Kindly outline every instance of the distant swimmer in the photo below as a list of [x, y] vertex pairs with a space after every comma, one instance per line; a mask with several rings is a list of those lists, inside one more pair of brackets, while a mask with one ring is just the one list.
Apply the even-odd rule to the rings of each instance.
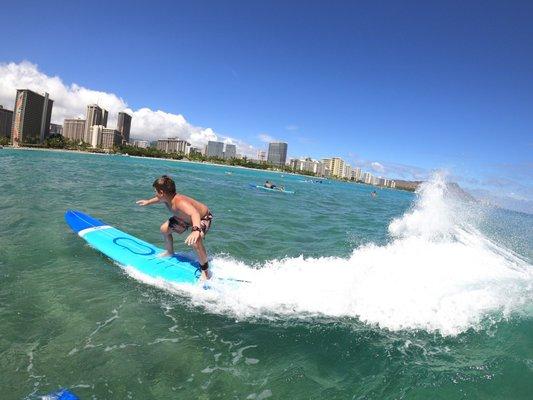
[[164, 175], [154, 181], [153, 185], [156, 196], [148, 200], [140, 200], [135, 203], [141, 206], [146, 206], [159, 203], [164, 203], [173, 216], [161, 225], [160, 231], [164, 235], [166, 252], [160, 254], [161, 257], [174, 255], [173, 240], [172, 233], [182, 234], [191, 227], [191, 232], [185, 240], [186, 244], [193, 247], [198, 255], [201, 271], [201, 279], [209, 279], [207, 253], [203, 244], [203, 240], [210, 228], [212, 222], [213, 216], [206, 205], [194, 199], [181, 194], [176, 193], [175, 183], [168, 175]]
[[274, 189], [276, 188], [276, 185], [271, 182], [268, 180], [267, 180], [264, 185], [265, 188]]
[[377, 194], [375, 190], [371, 192], [372, 199], [373, 197], [374, 199], [377, 195]]

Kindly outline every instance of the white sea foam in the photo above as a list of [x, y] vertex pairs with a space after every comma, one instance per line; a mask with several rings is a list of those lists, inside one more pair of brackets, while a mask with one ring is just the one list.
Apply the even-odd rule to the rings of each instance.
[[240, 318], [311, 318], [315, 316], [330, 318], [353, 318], [391, 330], [422, 329], [431, 332], [438, 331], [444, 335], [456, 335], [470, 328], [479, 329], [483, 320], [490, 318], [502, 319], [516, 312], [523, 312], [533, 301], [533, 270], [531, 266], [508, 250], [489, 240], [470, 224], [464, 208], [448, 196], [443, 176], [436, 175], [432, 181], [422, 186], [412, 209], [390, 224], [391, 242], [386, 246], [367, 245], [356, 249], [348, 259], [334, 257], [312, 258], [301, 257], [270, 261], [257, 270], [227, 257], [215, 258], [211, 264], [215, 275], [219, 277], [237, 277], [251, 283], [212, 282], [213, 290], [175, 286], [145, 277], [130, 271], [136, 278], [167, 289], [188, 292], [193, 303], [203, 306], [211, 312], [227, 314]]

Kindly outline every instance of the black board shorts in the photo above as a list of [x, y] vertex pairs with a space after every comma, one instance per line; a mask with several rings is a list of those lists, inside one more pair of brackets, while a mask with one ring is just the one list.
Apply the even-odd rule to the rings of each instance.
[[[181, 234], [193, 226], [191, 223], [175, 216], [173, 216], [168, 220], [169, 224], [169, 228], [176, 233]], [[201, 235], [205, 236], [209, 230], [212, 222], [213, 216], [209, 210], [206, 215], [200, 220]]]

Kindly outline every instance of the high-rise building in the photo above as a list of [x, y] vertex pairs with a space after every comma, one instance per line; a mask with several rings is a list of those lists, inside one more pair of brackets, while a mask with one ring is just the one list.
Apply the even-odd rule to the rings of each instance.
[[224, 158], [224, 143], [222, 142], [212, 141], [208, 141], [206, 152], [206, 157], [211, 157]]
[[372, 184], [374, 178], [371, 173], [367, 172], [365, 172], [364, 174], [363, 172], [362, 178], [363, 182], [367, 184]]
[[281, 142], [269, 142], [268, 156], [267, 160], [268, 162], [278, 166], [282, 166], [286, 164], [287, 151], [287, 147], [288, 147], [287, 143]]
[[308, 157], [304, 159], [291, 159], [290, 162], [290, 168], [296, 171], [300, 171], [311, 172], [316, 174], [318, 170], [319, 162], [310, 158], [311, 157]]
[[102, 118], [101, 125], [104, 125], [102, 126], [107, 127], [108, 115], [108, 111], [106, 109], [102, 109]]
[[0, 104], [0, 137], [10, 137], [11, 135], [13, 112], [12, 110], [5, 109]]
[[236, 145], [230, 144], [226, 144], [225, 147], [224, 154], [224, 158], [227, 159], [231, 159], [236, 157]]
[[168, 138], [166, 139], [159, 139], [157, 142], [156, 149], [168, 153], [180, 153], [187, 154], [189, 153], [190, 145], [187, 141], [177, 138]]
[[361, 168], [358, 167], [353, 169], [351, 175], [351, 179], [357, 181], [361, 180], [362, 173]]
[[344, 177], [346, 172], [345, 163], [343, 159], [336, 157], [334, 157], [330, 159], [324, 159], [323, 161], [326, 165], [327, 169], [328, 169], [331, 176], [338, 177], [340, 178]]
[[264, 162], [266, 159], [266, 152], [263, 150], [258, 150], [257, 154], [257, 158], [260, 162]]
[[77, 143], [85, 141], [85, 131], [86, 119], [65, 119], [63, 123], [63, 134], [64, 138], [74, 141]]
[[49, 134], [49, 136], [56, 135], [62, 135], [63, 133], [63, 129], [62, 125], [58, 124], [50, 123]]
[[91, 131], [91, 138], [90, 143], [93, 148], [96, 148], [101, 147], [102, 139], [103, 125], [94, 125], [90, 127]]
[[111, 149], [116, 146], [122, 145], [122, 135], [118, 130], [110, 128], [105, 128], [105, 126], [102, 130], [101, 139], [101, 147], [104, 149]]
[[107, 128], [102, 125], [93, 125], [91, 128], [91, 146], [94, 148], [111, 149], [115, 146], [121, 145], [122, 141], [122, 137], [119, 131], [111, 128]]
[[335, 158], [332, 158], [332, 166], [331, 164], [332, 175], [338, 177], [344, 177], [345, 169], [345, 163], [343, 159], [337, 157], [333, 157]]
[[298, 159], [290, 159], [289, 161], [289, 165], [292, 170], [299, 170], [300, 160]]
[[352, 169], [350, 165], [349, 164], [345, 164], [343, 173], [342, 177], [348, 179], [352, 178], [351, 177]]
[[319, 166], [319, 162], [310, 158], [306, 158], [304, 164], [304, 171], [311, 172], [317, 174], [317, 173]]
[[157, 140], [156, 149], [158, 150], [169, 153], [168, 152], [168, 139], [159, 139]]
[[118, 115], [117, 125], [117, 129], [120, 133], [121, 131], [122, 139], [123, 143], [128, 143], [130, 139], [130, 135], [131, 123], [132, 117], [128, 114], [124, 112], [119, 112]]
[[322, 175], [325, 177], [329, 177], [332, 175], [331, 172], [331, 159], [329, 158], [325, 159], [322, 159], [321, 164], [322, 162], [323, 167], [320, 169], [324, 172], [323, 173]]
[[133, 146], [141, 148], [148, 148], [150, 145], [151, 144], [147, 141], [143, 140], [134, 140], [133, 142]]
[[317, 176], [321, 176], [323, 177], [328, 176], [328, 174], [326, 170], [326, 165], [322, 162], [317, 162], [316, 174]]
[[106, 127], [107, 125], [107, 110], [102, 109], [101, 107], [96, 104], [91, 104], [87, 106], [86, 120], [85, 129], [85, 136], [84, 141], [88, 143], [92, 143], [92, 131], [91, 127], [95, 125]]
[[17, 91], [13, 116], [12, 131], [12, 137], [13, 145], [17, 146], [24, 143], [31, 144], [42, 143], [47, 136], [48, 136], [53, 105], [53, 100], [49, 99], [49, 94], [45, 92], [44, 96], [27, 89], [18, 89]]
[[191, 144], [185, 140], [179, 139], [176, 142], [175, 147], [176, 145], [176, 152], [184, 154], [189, 154]]

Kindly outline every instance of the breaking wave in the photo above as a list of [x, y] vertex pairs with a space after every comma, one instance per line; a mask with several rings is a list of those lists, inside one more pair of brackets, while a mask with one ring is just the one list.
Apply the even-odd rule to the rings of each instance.
[[[214, 274], [223, 280], [213, 280], [210, 284], [213, 290], [175, 286], [146, 277], [127, 269], [136, 278], [167, 289], [187, 292], [193, 303], [215, 313], [228, 314], [240, 319], [253, 318], [278, 319], [350, 318], [391, 330], [417, 329], [449, 335], [456, 335], [469, 329], [482, 329], [484, 320], [497, 321], [517, 313], [530, 316], [533, 297], [533, 272], [529, 262], [485, 236], [476, 226], [475, 205], [467, 205], [451, 192], [443, 177], [438, 174], [419, 188], [414, 206], [401, 217], [392, 221], [389, 226], [390, 240], [387, 245], [380, 246], [369, 244], [355, 249], [349, 258], [330, 257], [312, 258], [299, 257], [268, 261], [260, 268], [253, 268], [240, 261], [227, 257], [215, 257], [211, 263]], [[248, 281], [247, 284], [223, 279], [233, 277]]]

